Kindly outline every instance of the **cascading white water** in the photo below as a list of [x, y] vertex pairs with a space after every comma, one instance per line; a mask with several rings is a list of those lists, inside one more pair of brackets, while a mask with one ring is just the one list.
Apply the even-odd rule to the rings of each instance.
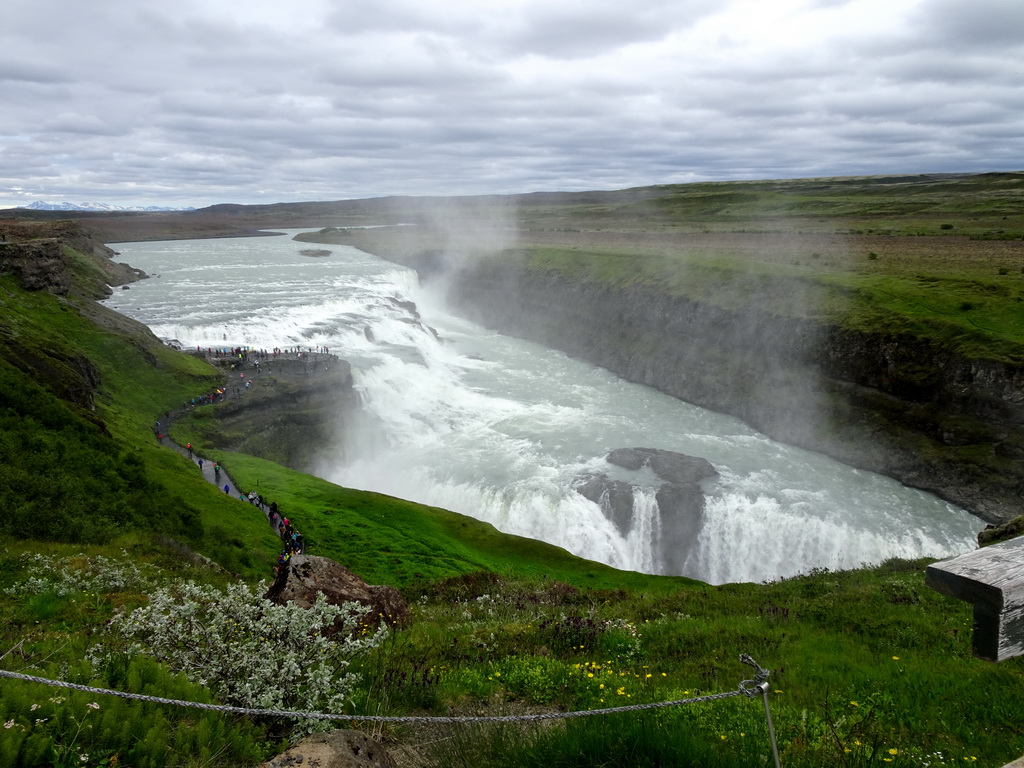
[[[158, 336], [201, 347], [244, 344], [260, 347], [326, 346], [350, 362], [366, 413], [326, 454], [319, 474], [340, 484], [377, 491], [451, 509], [492, 523], [502, 530], [548, 541], [580, 555], [625, 569], [660, 572], [657, 543], [661, 526], [654, 494], [657, 480], [647, 469], [635, 474], [608, 464], [603, 456], [619, 447], [659, 448], [709, 459], [721, 476], [707, 483], [705, 520], [686, 558], [683, 574], [714, 583], [776, 579], [818, 567], [847, 568], [892, 557], [947, 556], [971, 549], [981, 521], [935, 498], [876, 475], [855, 470], [821, 456], [775, 443], [731, 418], [699, 409], [542, 347], [494, 333], [450, 314], [436, 297], [418, 288], [414, 272], [349, 248], [333, 246], [329, 258], [305, 258], [289, 236], [118, 245], [121, 259], [155, 276], [111, 297], [109, 304], [149, 325]], [[631, 528], [624, 534], [598, 507], [571, 488], [578, 476], [598, 472], [638, 484]]]

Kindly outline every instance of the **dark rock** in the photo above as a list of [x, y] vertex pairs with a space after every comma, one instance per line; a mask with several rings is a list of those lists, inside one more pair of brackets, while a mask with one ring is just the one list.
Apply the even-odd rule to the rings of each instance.
[[420, 315], [417, 306], [414, 302], [406, 300], [401, 300], [396, 297], [387, 297], [390, 302], [396, 306], [406, 311], [414, 317], [417, 321], [420, 320]]
[[331, 255], [332, 251], [324, 249], [303, 249], [299, 251], [301, 255], [312, 257], [325, 257]]
[[669, 574], [684, 574], [686, 561], [703, 524], [705, 499], [699, 485], [686, 485], [665, 483], [658, 491], [656, 495], [659, 510], [660, 530], [660, 538], [656, 550], [660, 555], [661, 572]]
[[39, 381], [54, 395], [89, 411], [94, 411], [94, 395], [100, 384], [100, 371], [87, 357], [68, 350], [53, 349], [45, 350], [32, 346], [25, 346], [11, 341], [4, 350], [7, 361], [18, 369]]
[[977, 538], [979, 546], [983, 547], [1012, 539], [1024, 534], [1024, 515], [1015, 518], [1003, 524], [997, 526], [989, 525], [983, 530], [979, 532]]
[[703, 480], [717, 477], [718, 473], [707, 460], [699, 457], [693, 457], [661, 449], [635, 448], [623, 448], [614, 450], [606, 456], [606, 460], [613, 464], [632, 470], [638, 470], [645, 466], [649, 467], [659, 478], [669, 483], [686, 485], [698, 483]]
[[70, 290], [72, 277], [70, 268], [64, 256], [61, 241], [55, 238], [16, 243], [0, 243], [0, 274], [7, 272], [16, 274], [23, 288], [30, 291], [46, 291], [57, 295], [66, 296]]
[[[74, 289], [90, 298], [98, 299], [110, 296], [112, 292], [108, 286], [116, 286], [146, 278], [146, 274], [141, 270], [111, 260], [115, 252], [91, 236], [77, 221], [0, 221], [0, 274], [9, 272], [17, 275], [27, 290], [44, 290], [62, 296]], [[102, 276], [94, 276], [77, 280], [73, 286], [71, 271], [62, 249], [66, 246], [74, 250], [98, 269]]]
[[369, 585], [359, 577], [340, 564], [327, 558], [307, 555], [295, 555], [280, 571], [265, 596], [274, 603], [283, 605], [289, 603], [309, 608], [314, 604], [318, 593], [323, 593], [330, 604], [337, 605], [349, 602], [357, 602], [371, 609], [363, 620], [363, 625], [376, 627], [382, 621], [392, 626], [406, 626], [411, 618], [408, 606], [399, 591], [393, 587], [385, 585]]
[[[669, 574], [684, 574], [687, 559], [702, 527], [705, 502], [702, 481], [719, 476], [712, 465], [705, 459], [659, 449], [625, 448], [613, 450], [605, 457], [608, 462], [632, 471], [650, 468], [662, 482], [655, 495], [658, 509], [657, 540], [651, 543], [657, 572]], [[624, 537], [637, 526], [634, 505], [637, 487], [625, 481], [613, 480], [604, 474], [591, 474], [579, 477], [573, 485], [574, 490], [599, 505], [604, 515], [613, 522]]]
[[580, 477], [573, 487], [577, 492], [600, 506], [602, 511], [616, 526], [624, 537], [631, 530], [633, 522], [634, 487], [627, 482], [612, 480], [602, 473]]
[[314, 734], [304, 739], [280, 755], [262, 764], [261, 768], [397, 768], [397, 763], [382, 746], [365, 733], [359, 731], [340, 729], [332, 731]]
[[[317, 361], [279, 358], [265, 361], [268, 372], [251, 378], [253, 385], [244, 397], [231, 397], [213, 409], [211, 422], [205, 426], [210, 440], [220, 449], [250, 454], [302, 472], [312, 472], [321, 459], [324, 446], [329, 446], [359, 409], [358, 396], [353, 388], [350, 364], [346, 361], [321, 355]], [[331, 366], [329, 371], [323, 371], [325, 365]]]

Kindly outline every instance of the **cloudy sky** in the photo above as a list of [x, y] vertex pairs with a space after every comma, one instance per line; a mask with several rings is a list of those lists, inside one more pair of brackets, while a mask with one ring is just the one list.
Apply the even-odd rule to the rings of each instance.
[[181, 205], [319, 200], [399, 194], [461, 194], [600, 189], [706, 180], [1024, 169], [1024, 0], [1, 0], [0, 5], [0, 206], [59, 201]]

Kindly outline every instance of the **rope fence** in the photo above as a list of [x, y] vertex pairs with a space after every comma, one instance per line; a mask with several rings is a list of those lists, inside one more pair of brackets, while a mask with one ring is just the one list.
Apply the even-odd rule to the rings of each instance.
[[741, 681], [735, 690], [671, 701], [581, 711], [501, 716], [393, 716], [361, 715], [250, 708], [188, 701], [100, 688], [34, 676], [0, 669], [0, 677], [21, 680], [60, 688], [141, 701], [211, 711], [253, 716], [386, 723], [427, 723], [450, 724], [459, 723], [536, 722], [658, 709], [676, 706], [717, 701], [740, 696], [752, 698], [760, 694], [763, 698], [768, 729], [776, 768], [780, 765], [775, 735], [767, 698], [769, 671], [762, 668], [747, 654], [740, 654], [739, 661], [756, 669], [754, 679]]

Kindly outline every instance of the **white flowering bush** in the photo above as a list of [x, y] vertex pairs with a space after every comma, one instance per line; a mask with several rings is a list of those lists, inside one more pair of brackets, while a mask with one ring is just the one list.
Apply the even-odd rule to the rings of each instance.
[[37, 553], [22, 555], [19, 559], [30, 573], [27, 578], [4, 590], [5, 595], [27, 595], [51, 592], [62, 597], [80, 592], [91, 593], [107, 593], [133, 589], [145, 589], [152, 583], [158, 569], [151, 566], [141, 566], [131, 562], [127, 555], [120, 559], [107, 558], [101, 555], [89, 556], [79, 554], [68, 557], [55, 557]]
[[[127, 643], [127, 654], [146, 653], [200, 684], [207, 686], [221, 702], [236, 706], [264, 709], [340, 712], [359, 676], [347, 670], [352, 658], [380, 644], [388, 634], [385, 626], [368, 635], [359, 631], [358, 622], [368, 609], [356, 603], [329, 605], [321, 592], [312, 608], [275, 604], [261, 596], [263, 585], [232, 584], [223, 591], [188, 581], [155, 590], [148, 605], [113, 620], [107, 630]], [[327, 721], [305, 721], [298, 730], [306, 733], [315, 730]], [[94, 660], [102, 660], [108, 651], [101, 645], [90, 653]], [[341, 631], [331, 637], [325, 635], [339, 616]]]

